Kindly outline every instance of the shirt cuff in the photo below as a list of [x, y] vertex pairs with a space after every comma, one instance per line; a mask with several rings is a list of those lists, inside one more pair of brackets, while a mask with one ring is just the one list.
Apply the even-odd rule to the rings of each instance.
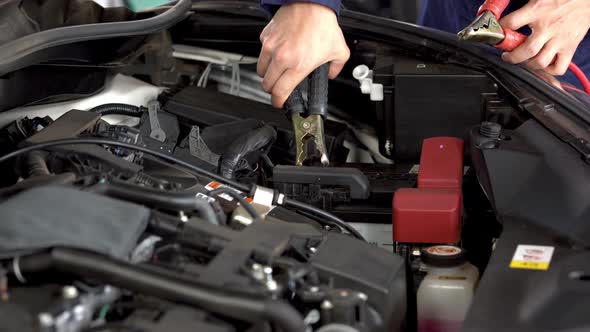
[[264, 9], [269, 13], [274, 14], [281, 5], [285, 5], [290, 3], [303, 2], [315, 3], [323, 5], [328, 7], [332, 9], [339, 16], [341, 5], [341, 0], [261, 0], [261, 4]]

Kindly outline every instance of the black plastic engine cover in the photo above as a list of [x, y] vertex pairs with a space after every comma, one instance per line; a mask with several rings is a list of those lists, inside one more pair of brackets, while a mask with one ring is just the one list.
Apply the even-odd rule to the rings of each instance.
[[318, 270], [321, 279], [332, 282], [333, 288], [349, 288], [365, 293], [368, 297], [369, 304], [375, 308], [383, 318], [388, 331], [399, 331], [406, 313], [406, 303], [407, 299], [405, 266], [403, 258], [378, 248], [373, 245], [356, 240], [347, 236], [335, 234], [328, 237], [311, 260], [312, 265]]

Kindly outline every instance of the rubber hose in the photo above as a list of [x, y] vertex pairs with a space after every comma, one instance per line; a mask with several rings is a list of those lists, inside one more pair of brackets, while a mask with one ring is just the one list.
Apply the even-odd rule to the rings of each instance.
[[219, 174], [228, 179], [234, 179], [236, 169], [240, 160], [250, 153], [257, 151], [273, 143], [277, 139], [277, 134], [275, 129], [268, 125], [264, 125], [261, 127], [249, 132], [235, 140], [222, 155], [219, 162]]
[[45, 158], [45, 154], [40, 151], [33, 151], [25, 156], [25, 163], [24, 161], [25, 172], [22, 172], [29, 178], [40, 176], [44, 176], [51, 175], [47, 165]]
[[201, 229], [191, 223], [185, 223], [174, 217], [154, 211], [149, 221], [148, 227], [148, 231], [153, 234], [157, 235], [168, 240], [171, 240], [187, 247], [196, 249], [216, 253], [223, 249], [230, 239], [211, 233], [205, 232]]
[[206, 201], [198, 198], [192, 193], [165, 192], [148, 188], [135, 186], [129, 184], [104, 182], [89, 188], [88, 191], [106, 196], [155, 207], [168, 210], [193, 211], [198, 211], [201, 217], [212, 224], [219, 225], [219, 221], [215, 212], [210, 204]]
[[101, 114], [101, 116], [114, 115], [121, 115], [133, 117], [141, 117], [147, 109], [144, 107], [139, 107], [132, 105], [116, 103], [111, 103], [109, 104], [105, 104], [97, 106], [88, 111], [96, 113]]
[[306, 331], [302, 316], [290, 305], [280, 300], [266, 299], [225, 289], [218, 289], [208, 285], [206, 286], [180, 280], [164, 273], [159, 273], [149, 272], [140, 266], [116, 260], [97, 254], [77, 249], [63, 248], [56, 248], [47, 253], [19, 257], [18, 267], [23, 275], [33, 272], [46, 272], [51, 269], [83, 278], [91, 278], [102, 283], [175, 302], [193, 306], [204, 309], [223, 316], [254, 323], [265, 320], [277, 325], [283, 332], [299, 332]]

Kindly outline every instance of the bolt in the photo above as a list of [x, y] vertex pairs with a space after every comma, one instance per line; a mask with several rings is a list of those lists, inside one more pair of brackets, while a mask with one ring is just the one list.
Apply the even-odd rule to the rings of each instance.
[[310, 287], [309, 291], [313, 293], [315, 293], [319, 292], [319, 287], [315, 286], [311, 286], [313, 287]]
[[180, 221], [184, 223], [188, 222], [189, 218], [188, 217], [184, 212], [185, 211], [180, 211], [179, 214]]
[[272, 280], [267, 281], [266, 284], [267, 289], [271, 291], [275, 291], [278, 290], [278, 286], [277, 282], [271, 279]]
[[358, 293], [358, 298], [362, 300], [362, 301], [366, 301], [368, 300], [368, 296], [364, 293]]
[[266, 277], [265, 276], [262, 265], [258, 264], [259, 263], [254, 263], [252, 266], [252, 275], [256, 280], [261, 281], [265, 280]]
[[304, 122], [303, 121], [302, 126], [304, 129], [308, 129], [312, 126], [311, 125], [309, 122]]
[[311, 325], [316, 323], [321, 319], [319, 311], [315, 309], [314, 309], [310, 311], [304, 319], [304, 323], [307, 325]]
[[418, 69], [422, 69], [426, 68], [426, 64], [419, 64], [415, 67]]
[[78, 289], [74, 286], [64, 286], [62, 289], [62, 297], [67, 300], [71, 300], [77, 298], [79, 294], [79, 293]]
[[309, 250], [311, 253], [315, 253], [317, 250], [318, 249], [314, 247], [310, 247]]
[[54, 323], [54, 319], [52, 315], [48, 313], [44, 312], [45, 313], [40, 313], [38, 316], [38, 320], [41, 327], [52, 327]]
[[324, 300], [321, 304], [321, 309], [326, 310], [330, 310], [334, 308], [333, 304], [329, 301], [328, 300]]
[[388, 156], [391, 156], [393, 152], [394, 146], [391, 140], [387, 139], [385, 143], [385, 151]]

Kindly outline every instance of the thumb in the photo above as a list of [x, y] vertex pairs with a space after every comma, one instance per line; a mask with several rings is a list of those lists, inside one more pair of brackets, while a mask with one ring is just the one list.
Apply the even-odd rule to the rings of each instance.
[[518, 10], [511, 13], [502, 18], [499, 23], [503, 27], [512, 30], [517, 30], [535, 21], [538, 15], [535, 10], [532, 2], [528, 2], [527, 4]]

